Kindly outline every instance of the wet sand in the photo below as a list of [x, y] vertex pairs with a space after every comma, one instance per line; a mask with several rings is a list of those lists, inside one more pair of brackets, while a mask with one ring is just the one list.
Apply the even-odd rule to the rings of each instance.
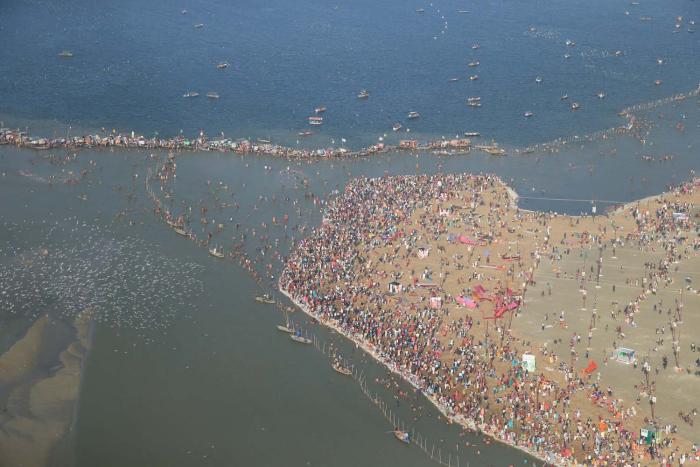
[[[30, 466], [49, 465], [55, 451], [69, 434], [79, 395], [82, 365], [89, 345], [87, 319], [78, 318], [71, 327], [44, 315], [33, 324], [24, 337], [19, 340], [6, 352], [0, 356], [0, 384], [7, 392], [0, 420], [0, 449], [3, 466]], [[56, 343], [56, 335], [65, 335], [69, 333], [74, 336], [68, 340], [62, 340], [62, 344]], [[47, 369], [47, 361], [56, 363]]]

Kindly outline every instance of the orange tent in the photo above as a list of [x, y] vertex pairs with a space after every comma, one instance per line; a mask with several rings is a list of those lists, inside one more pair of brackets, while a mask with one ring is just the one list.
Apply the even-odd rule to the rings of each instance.
[[589, 362], [588, 366], [584, 369], [584, 373], [589, 374], [596, 370], [598, 367], [595, 361], [593, 360], [589, 360]]

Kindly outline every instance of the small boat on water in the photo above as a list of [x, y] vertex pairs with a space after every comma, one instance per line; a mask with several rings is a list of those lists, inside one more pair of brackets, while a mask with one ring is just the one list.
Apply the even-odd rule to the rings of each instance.
[[471, 97], [467, 98], [467, 105], [471, 107], [481, 107], [481, 97]]
[[567, 39], [565, 42], [566, 45], [572, 47], [574, 47], [576, 45], [575, 41]]
[[480, 61], [472, 61], [474, 62], [469, 62], [468, 65], [470, 67], [476, 67], [480, 65]]
[[326, 107], [318, 107], [315, 109], [315, 113], [318, 114], [325, 112], [327, 110]]
[[419, 113], [415, 111], [412, 111], [408, 113], [407, 118], [410, 119], [416, 119], [420, 117], [420, 115]]
[[535, 78], [535, 82], [539, 84], [540, 83], [543, 81], [542, 77], [538, 76]]
[[597, 97], [600, 99], [606, 98], [605, 97], [605, 93], [602, 91], [601, 91], [597, 93]]
[[480, 132], [476, 132], [472, 131], [473, 132], [466, 132], [463, 134], [467, 137], [479, 137], [481, 136]]
[[569, 98], [568, 94], [565, 94], [561, 96], [560, 100], [567, 100]]
[[225, 256], [223, 252], [220, 248], [215, 247], [208, 250], [208, 251], [211, 256], [218, 258], [224, 258]]
[[461, 14], [466, 14], [470, 12], [467, 10], [458, 10], [458, 13]]
[[197, 92], [191, 91], [184, 94], [183, 95], [184, 98], [191, 98], [198, 97], [199, 95], [199, 93]]
[[402, 124], [397, 122], [393, 125], [392, 130], [395, 132], [400, 130], [401, 128], [402, 130]]
[[202, 23], [198, 23], [193, 26], [198, 29], [205, 27], [204, 26], [204, 24]]
[[571, 58], [571, 54], [567, 53], [565, 53], [564, 56], [565, 59], [567, 59]]
[[417, 14], [418, 13], [424, 13], [425, 11], [425, 9], [423, 8], [419, 8], [415, 10]]
[[458, 82], [459, 80], [459, 78], [457, 77], [453, 77], [455, 78], [451, 78], [450, 77], [449, 82]]
[[271, 140], [259, 138], [258, 137], [257, 142], [264, 144], [271, 144]]
[[275, 304], [276, 302], [273, 297], [268, 294], [261, 294], [263, 295], [256, 296], [255, 299], [258, 302], [268, 304]]
[[179, 227], [177, 227], [173, 229], [175, 232], [177, 234], [184, 237], [189, 237], [189, 234], [183, 229]]
[[576, 102], [573, 102], [571, 105], [571, 110], [574, 111], [578, 110], [580, 108], [580, 104]]
[[363, 89], [357, 94], [357, 98], [360, 99], [364, 99], [368, 98], [370, 94], [369, 93], [367, 90]]
[[219, 94], [215, 92], [208, 92], [207, 95], [208, 98], [213, 99], [219, 99]]
[[499, 156], [503, 156], [507, 155], [506, 151], [502, 148], [499, 147], [495, 144], [491, 145], [483, 145], [475, 146], [477, 150], [478, 149], [481, 150], [491, 155]]
[[393, 432], [396, 438], [400, 441], [406, 444], [410, 444], [410, 436], [408, 432], [402, 431], [397, 429]]
[[470, 81], [475, 81], [479, 79], [479, 75], [471, 75], [469, 78]]
[[312, 116], [308, 118], [308, 123], [311, 125], [318, 126], [323, 124], [323, 117], [313, 116]]
[[337, 372], [341, 374], [347, 376], [351, 376], [353, 372], [349, 369], [343, 366], [338, 362], [334, 362], [332, 365], [333, 369]]
[[312, 340], [308, 338], [302, 336], [300, 330], [297, 330], [295, 333], [290, 335], [290, 338], [294, 341], [300, 343], [307, 344], [311, 344]]
[[292, 334], [294, 333], [294, 329], [290, 327], [289, 323], [285, 324], [287, 325], [277, 325], [276, 327], [279, 331], [287, 333]]
[[224, 69], [228, 68], [230, 66], [229, 63], [225, 62], [222, 62], [217, 64], [217, 69], [223, 70]]
[[524, 117], [529, 118], [535, 115], [534, 114], [532, 111], [527, 111], [524, 113]]
[[314, 135], [312, 131], [303, 131], [298, 133], [298, 136], [306, 137]]
[[67, 50], [64, 50], [58, 54], [59, 57], [64, 58], [71, 58], [73, 57], [73, 53]]
[[476, 44], [473, 44], [471, 48], [474, 50], [476, 50], [480, 48], [480, 44], [478, 43], [474, 43]]
[[656, 86], [660, 86], [662, 83], [662, 81], [658, 79], [654, 81], [654, 83]]

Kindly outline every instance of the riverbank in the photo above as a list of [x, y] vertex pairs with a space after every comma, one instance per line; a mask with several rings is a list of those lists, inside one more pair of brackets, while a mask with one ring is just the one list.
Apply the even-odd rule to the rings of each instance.
[[474, 420], [457, 415], [444, 405], [430, 393], [426, 392], [426, 388], [412, 375], [402, 370], [384, 356], [370, 343], [360, 336], [347, 331], [334, 321], [314, 313], [306, 306], [297, 300], [279, 284], [278, 290], [300, 310], [312, 318], [351, 341], [392, 373], [398, 376], [415, 388], [451, 423], [456, 423], [468, 430], [485, 434], [494, 440], [519, 450], [545, 463], [561, 465], [568, 465], [564, 460], [552, 453], [544, 454], [531, 450], [526, 447], [512, 443], [505, 439], [501, 439], [485, 425], [479, 424]]
[[[310, 315], [337, 328], [393, 371], [398, 372], [454, 418], [464, 417], [466, 427], [476, 423], [486, 432], [513, 445], [524, 445], [561, 456], [555, 463], [611, 461], [643, 457], [636, 431], [644, 426], [636, 408], [604, 392], [591, 359], [585, 368], [577, 368], [580, 337], [573, 340], [570, 363], [554, 354], [544, 341], [525, 341], [513, 318], [522, 314], [527, 290], [536, 286], [534, 277], [541, 260], [548, 258], [561, 245], [574, 245], [566, 240], [566, 232], [574, 233], [578, 246], [611, 243], [613, 250], [621, 238], [604, 235], [608, 229], [624, 233], [626, 242], [644, 250], [655, 236], [663, 234], [664, 242], [683, 242], [693, 204], [675, 203], [672, 207], [685, 215], [685, 224], [678, 224], [676, 213], [671, 217], [667, 201], [663, 210], [637, 212], [638, 203], [629, 204], [624, 218], [605, 216], [569, 217], [526, 212], [511, 208], [516, 194], [495, 177], [459, 176], [392, 177], [355, 180], [328, 206], [322, 226], [298, 246], [290, 258], [278, 286]], [[520, 362], [522, 352], [559, 363], [557, 368], [545, 368], [536, 376], [510, 362]], [[669, 437], [648, 453], [662, 457], [670, 445]], [[695, 454], [686, 454], [690, 446], [680, 442], [685, 460]], [[692, 195], [693, 183], [682, 188]], [[644, 217], [661, 216], [654, 223]], [[554, 423], [556, 430], [542, 428]], [[585, 333], [576, 327], [574, 336]]]

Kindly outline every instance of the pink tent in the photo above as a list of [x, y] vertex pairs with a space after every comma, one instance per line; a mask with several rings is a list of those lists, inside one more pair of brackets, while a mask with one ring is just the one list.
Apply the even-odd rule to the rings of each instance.
[[464, 235], [460, 235], [458, 238], [458, 241], [463, 244], [472, 245], [477, 245], [477, 242], [469, 238]]
[[457, 296], [459, 297], [456, 297], [456, 301], [463, 306], [470, 308], [476, 308], [477, 304], [472, 299], [461, 296]]

